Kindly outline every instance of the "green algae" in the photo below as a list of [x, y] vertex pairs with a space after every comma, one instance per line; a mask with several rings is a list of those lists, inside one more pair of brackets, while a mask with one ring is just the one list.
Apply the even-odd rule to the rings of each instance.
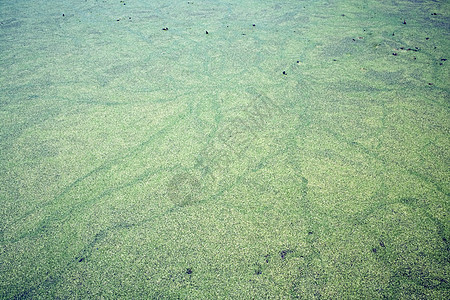
[[446, 299], [449, 293], [448, 143], [448, 3], [433, 1], [274, 1], [157, 3], [125, 1], [64, 2], [59, 6], [39, 0], [31, 4], [21, 1], [14, 4], [1, 4], [0, 25], [1, 64], [4, 71], [0, 79], [0, 208], [0, 298], [53, 298], [250, 299], [254, 298], [347, 299]]

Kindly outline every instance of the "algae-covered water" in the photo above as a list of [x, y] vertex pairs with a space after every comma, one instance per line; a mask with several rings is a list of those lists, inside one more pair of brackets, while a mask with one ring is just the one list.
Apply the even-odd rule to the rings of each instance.
[[134, 0], [32, 1], [20, 0], [0, 2], [0, 299], [86, 298], [185, 299], [448, 299], [450, 295], [449, 198], [450, 2], [446, 1], [368, 0], [243, 1], [221, 0], [166, 1]]

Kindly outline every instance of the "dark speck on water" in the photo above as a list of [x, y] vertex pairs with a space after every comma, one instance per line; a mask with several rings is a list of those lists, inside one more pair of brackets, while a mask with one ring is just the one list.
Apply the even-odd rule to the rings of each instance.
[[280, 255], [281, 259], [285, 260], [283, 259], [285, 259], [287, 254], [290, 253], [294, 252], [292, 251], [294, 250], [287, 249], [285, 250], [280, 251]]

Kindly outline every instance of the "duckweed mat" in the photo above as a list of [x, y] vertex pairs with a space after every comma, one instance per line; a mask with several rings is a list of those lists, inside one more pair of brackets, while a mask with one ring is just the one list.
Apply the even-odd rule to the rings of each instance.
[[36, 1], [20, 0], [0, 3], [0, 299], [94, 298], [177, 299], [444, 299], [450, 298], [449, 234], [449, 95], [449, 1], [405, 0], [207, 1], [138, 1], [134, 0]]

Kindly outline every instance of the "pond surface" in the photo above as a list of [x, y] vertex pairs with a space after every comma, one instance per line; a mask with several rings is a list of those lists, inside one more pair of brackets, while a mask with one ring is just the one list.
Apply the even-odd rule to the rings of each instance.
[[287, 1], [117, 1], [20, 1], [0, 4], [0, 298], [59, 298], [248, 299], [275, 298], [340, 299], [443, 299], [449, 296], [449, 95], [449, 3], [445, 1]]

